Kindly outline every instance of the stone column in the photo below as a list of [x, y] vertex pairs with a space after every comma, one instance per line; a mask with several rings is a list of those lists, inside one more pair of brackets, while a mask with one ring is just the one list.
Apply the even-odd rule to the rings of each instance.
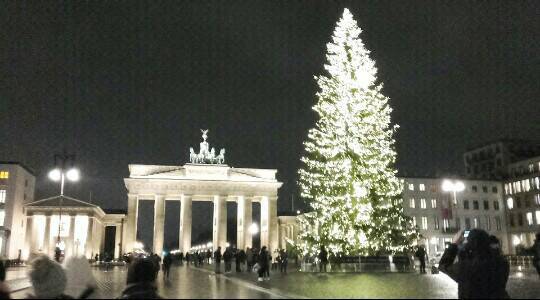
[[90, 215], [88, 217], [88, 224], [87, 235], [85, 243], [85, 256], [88, 258], [93, 259], [94, 251], [92, 240], [93, 238], [93, 231], [94, 217]]
[[114, 258], [120, 258], [120, 254], [121, 250], [120, 248], [121, 240], [121, 226], [118, 224], [116, 224], [115, 227], [115, 235], [114, 254]]
[[[68, 215], [69, 217], [70, 222], [68, 242], [66, 246], [66, 250], [68, 249], [70, 250], [65, 252], [70, 254], [70, 256], [75, 256], [76, 254], [75, 250], [76, 246], [75, 241], [75, 216], [71, 215]], [[67, 254], [66, 257], [68, 256]]]
[[52, 254], [51, 251], [51, 215], [46, 215], [45, 218], [46, 218], [44, 235], [43, 244], [43, 253], [50, 256]]
[[164, 240], [164, 232], [165, 210], [165, 197], [162, 195], [155, 195], [154, 210], [154, 224], [153, 247], [153, 252], [161, 256], [162, 256]]
[[30, 254], [31, 253], [35, 250], [36, 246], [34, 244], [36, 243], [36, 239], [33, 235], [34, 230], [33, 225], [33, 215], [27, 215], [26, 217], [26, 221], [25, 242], [25, 250], [23, 253], [23, 260], [27, 260]]
[[181, 199], [180, 218], [179, 246], [179, 250], [185, 254], [187, 252], [191, 249], [192, 219], [192, 195], [182, 195]]
[[252, 237], [251, 233], [249, 229], [252, 223], [252, 199], [248, 197], [239, 196], [237, 200], [237, 249], [245, 249], [248, 247], [252, 248]]
[[125, 241], [123, 244], [124, 249], [123, 251], [124, 253], [131, 252], [133, 248], [136, 241], [137, 231], [138, 207], [138, 196], [133, 194], [128, 194], [128, 210], [126, 218], [127, 218], [125, 230]]
[[213, 222], [213, 246], [215, 250], [220, 245], [222, 252], [225, 250], [227, 241], [226, 242], [227, 232], [227, 213], [226, 198], [216, 195], [213, 201], [214, 205]]
[[263, 196], [261, 199], [261, 246], [267, 246], [269, 252], [271, 253], [279, 247], [277, 216], [277, 197], [273, 197]]

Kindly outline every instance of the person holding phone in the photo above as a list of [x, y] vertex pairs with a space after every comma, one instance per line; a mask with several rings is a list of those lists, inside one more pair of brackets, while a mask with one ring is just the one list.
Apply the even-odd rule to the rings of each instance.
[[[463, 299], [491, 299], [495, 298], [502, 299], [510, 298], [506, 291], [506, 286], [509, 274], [509, 263], [499, 252], [494, 250], [491, 246], [491, 240], [488, 233], [479, 229], [474, 229], [465, 234], [465, 230], [460, 231], [453, 237], [453, 243], [448, 246], [443, 255], [439, 263], [439, 270], [446, 274], [458, 283], [458, 298]], [[459, 255], [459, 260], [455, 260]]]

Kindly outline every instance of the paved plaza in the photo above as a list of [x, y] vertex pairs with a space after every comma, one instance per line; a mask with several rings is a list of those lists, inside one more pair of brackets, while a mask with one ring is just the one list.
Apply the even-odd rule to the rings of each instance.
[[[258, 283], [255, 273], [235, 273], [215, 275], [208, 267], [200, 268], [183, 266], [172, 268], [170, 277], [167, 281], [160, 273], [157, 283], [160, 295], [166, 298], [258, 298], [266, 299], [295, 298], [457, 298], [457, 285], [444, 274], [429, 275], [422, 275], [413, 273], [337, 274], [325, 274], [292, 272], [287, 275], [272, 272], [271, 281]], [[540, 298], [540, 279], [531, 269], [522, 271], [514, 270], [509, 278], [508, 291], [512, 298], [527, 298], [531, 299]], [[127, 273], [125, 267], [116, 267], [108, 271], [95, 269], [94, 272], [98, 282], [100, 297], [105, 298], [117, 298], [125, 287]], [[23, 289], [13, 293], [13, 298], [25, 298], [31, 291], [25, 278], [26, 269], [8, 272], [8, 281], [13, 290]]]

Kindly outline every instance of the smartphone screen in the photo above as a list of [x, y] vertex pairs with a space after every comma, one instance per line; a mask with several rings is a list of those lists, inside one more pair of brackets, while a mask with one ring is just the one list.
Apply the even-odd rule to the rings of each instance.
[[469, 234], [470, 231], [466, 230], [468, 231], [464, 231], [464, 237], [467, 238]]

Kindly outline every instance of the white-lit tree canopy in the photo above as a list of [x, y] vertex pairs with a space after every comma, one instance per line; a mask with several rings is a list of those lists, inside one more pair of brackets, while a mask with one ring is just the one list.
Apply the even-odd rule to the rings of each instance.
[[300, 218], [301, 226], [302, 247], [305, 254], [316, 254], [322, 245], [333, 255], [370, 255], [382, 253], [396, 253], [406, 251], [416, 237], [416, 232], [410, 219], [404, 215], [401, 196], [403, 183], [395, 176], [397, 172], [394, 166], [396, 158], [393, 135], [398, 126], [391, 125], [389, 99], [381, 93], [382, 85], [377, 82], [377, 70], [374, 63], [359, 36], [361, 31], [351, 13], [346, 9], [338, 22], [331, 41], [327, 46], [327, 62], [325, 66], [327, 74], [316, 77], [320, 90], [317, 95], [318, 100], [313, 108], [319, 117], [314, 127], [309, 132], [305, 145], [306, 154], [302, 159], [303, 166], [299, 172], [302, 197], [308, 201], [312, 211]]

